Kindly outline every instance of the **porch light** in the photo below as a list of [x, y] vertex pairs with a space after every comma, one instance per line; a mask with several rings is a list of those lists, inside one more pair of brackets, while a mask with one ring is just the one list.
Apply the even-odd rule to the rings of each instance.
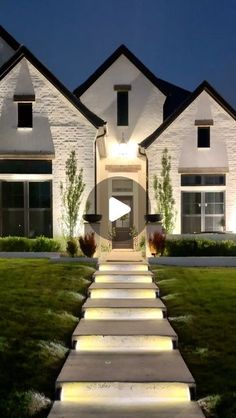
[[122, 138], [119, 144], [119, 155], [122, 156], [127, 156], [128, 154], [128, 146], [126, 141], [124, 137], [124, 133], [122, 133]]

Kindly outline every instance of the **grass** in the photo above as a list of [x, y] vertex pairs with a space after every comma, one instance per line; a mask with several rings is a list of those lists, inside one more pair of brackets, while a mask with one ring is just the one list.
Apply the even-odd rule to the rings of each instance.
[[198, 398], [203, 398], [210, 395], [220, 395], [225, 403], [230, 403], [232, 411], [225, 410], [214, 416], [228, 418], [236, 417], [236, 363], [235, 358], [236, 336], [235, 326], [236, 316], [236, 268], [192, 268], [170, 267], [157, 267], [153, 269], [165, 304], [166, 304], [171, 322], [179, 337], [180, 350], [193, 375], [196, 379]]
[[[84, 295], [89, 284], [89, 280], [94, 270], [91, 266], [74, 263], [51, 263], [46, 260], [0, 260], [0, 394], [0, 416], [6, 418], [23, 418], [28, 416], [26, 410], [30, 400], [33, 411], [37, 411], [37, 402], [42, 403], [44, 399], [38, 400], [38, 392], [51, 399], [54, 397], [55, 380], [65, 359], [68, 349], [72, 332], [78, 322], [82, 301], [82, 295]], [[47, 415], [46, 411], [35, 415], [42, 417]]]

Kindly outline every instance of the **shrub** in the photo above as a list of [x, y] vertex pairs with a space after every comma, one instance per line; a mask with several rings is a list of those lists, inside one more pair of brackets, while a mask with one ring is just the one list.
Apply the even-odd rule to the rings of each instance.
[[0, 239], [0, 250], [3, 251], [9, 252], [20, 251], [24, 252], [27, 251], [31, 251], [31, 240], [27, 238], [23, 237], [16, 237], [11, 236], [7, 237], [4, 237]]
[[151, 254], [155, 256], [161, 254], [159, 255], [163, 255], [165, 247], [166, 236], [162, 233], [158, 232], [153, 232], [155, 233], [150, 234], [149, 239], [148, 241]]
[[60, 243], [53, 239], [41, 236], [33, 239], [28, 238], [24, 237], [18, 237], [11, 236], [7, 237], [0, 237], [0, 251], [12, 252], [16, 251], [23, 252], [27, 252], [31, 251], [36, 252], [45, 251], [49, 252], [56, 251], [60, 251]]
[[69, 254], [70, 255], [73, 257], [77, 254], [78, 249], [78, 245], [76, 240], [73, 238], [71, 238], [67, 240], [67, 243], [66, 250]]
[[60, 243], [56, 240], [51, 238], [43, 237], [45, 236], [41, 236], [31, 240], [32, 242], [32, 247], [31, 251], [38, 252], [52, 252], [56, 251], [55, 252], [60, 250]]
[[236, 256], [236, 242], [229, 240], [222, 241], [218, 241], [202, 239], [189, 239], [182, 238], [178, 239], [167, 239], [165, 247], [165, 255], [170, 256], [180, 257], [193, 256]]
[[96, 250], [97, 245], [96, 244], [94, 234], [92, 231], [91, 233], [87, 233], [84, 237], [79, 237], [79, 241], [80, 247], [85, 256], [91, 257], [93, 256]]

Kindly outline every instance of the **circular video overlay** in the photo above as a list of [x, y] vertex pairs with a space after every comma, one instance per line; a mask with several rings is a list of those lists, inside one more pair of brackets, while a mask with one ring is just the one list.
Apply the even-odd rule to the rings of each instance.
[[86, 203], [87, 213], [83, 218], [91, 225], [91, 229], [102, 238], [112, 240], [112, 244], [113, 248], [122, 248], [122, 243], [124, 248], [132, 248], [133, 241], [144, 229], [145, 225], [144, 214], [146, 214], [149, 206], [145, 189], [138, 183], [130, 178], [121, 176], [114, 176], [100, 182], [93, 189], [90, 193]]

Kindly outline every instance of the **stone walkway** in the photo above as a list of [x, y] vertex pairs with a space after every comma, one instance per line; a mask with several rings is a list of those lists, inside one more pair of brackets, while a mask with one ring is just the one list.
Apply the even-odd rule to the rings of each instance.
[[159, 298], [158, 288], [153, 282], [148, 263], [141, 259], [137, 253], [131, 260], [126, 252], [123, 262], [120, 253], [115, 260], [114, 255], [108, 260], [100, 260], [98, 269], [88, 292], [88, 298], [83, 306], [83, 315], [72, 336], [72, 349], [56, 381], [56, 391], [59, 399], [54, 402], [49, 418], [149, 418], [203, 418], [204, 416], [195, 399], [195, 382], [178, 349], [178, 337], [168, 321], [166, 307]]

